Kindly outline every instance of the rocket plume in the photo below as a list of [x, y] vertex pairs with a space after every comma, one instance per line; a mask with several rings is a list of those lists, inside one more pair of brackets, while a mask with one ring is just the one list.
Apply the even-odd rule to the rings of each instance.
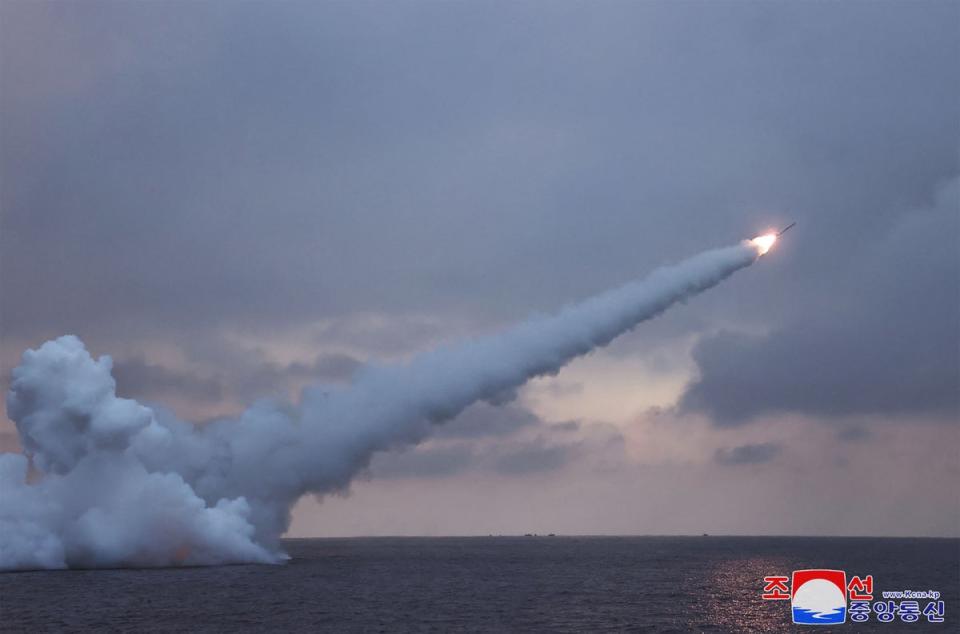
[[[773, 244], [757, 240], [706, 252], [546, 317], [536, 317], [500, 334], [472, 339], [421, 354], [404, 364], [364, 368], [349, 387], [331, 393], [318, 387], [305, 389], [297, 406], [262, 400], [235, 418], [197, 426], [116, 395], [110, 356], [93, 359], [76, 336], [64, 336], [24, 353], [6, 397], [8, 416], [15, 422], [25, 454], [0, 453], [0, 569], [193, 565], [251, 562], [276, 563], [287, 559], [279, 540], [289, 526], [291, 506], [305, 493], [323, 494], [346, 488], [377, 452], [415, 444], [429, 435], [432, 426], [453, 418], [472, 403], [507, 393], [534, 377], [557, 372], [560, 368], [675, 304], [709, 288], [753, 262]], [[28, 478], [28, 458], [37, 473]]]

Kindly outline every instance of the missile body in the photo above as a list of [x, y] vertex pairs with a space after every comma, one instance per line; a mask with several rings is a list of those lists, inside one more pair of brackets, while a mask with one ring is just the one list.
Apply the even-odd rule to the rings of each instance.
[[796, 222], [793, 222], [781, 230], [777, 233], [777, 237], [781, 236], [785, 233], [790, 229], [796, 225]]

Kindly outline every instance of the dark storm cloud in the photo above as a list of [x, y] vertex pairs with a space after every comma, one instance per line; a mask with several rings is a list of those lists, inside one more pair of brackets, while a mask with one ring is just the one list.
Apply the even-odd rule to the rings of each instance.
[[960, 235], [958, 183], [954, 181], [941, 192], [935, 208], [913, 213], [848, 270], [837, 270], [830, 284], [832, 293], [821, 301], [799, 306], [782, 327], [763, 337], [724, 332], [702, 339], [693, 352], [700, 373], [681, 399], [681, 409], [704, 411], [720, 425], [737, 425], [768, 413], [791, 412], [830, 418], [864, 414], [880, 414], [907, 418], [932, 417], [955, 422], [960, 420], [960, 297], [956, 238]]
[[507, 405], [498, 407], [484, 403], [479, 403], [469, 408], [454, 420], [438, 428], [434, 434], [437, 438], [474, 438], [496, 436], [506, 436], [525, 429], [530, 429], [542, 424], [541, 420], [529, 410], [515, 405]]
[[560, 443], [540, 437], [532, 440], [519, 440], [506, 444], [499, 444], [483, 447], [477, 446], [469, 440], [440, 446], [422, 447], [403, 452], [378, 454], [374, 459], [369, 474], [374, 478], [392, 479], [403, 478], [444, 478], [468, 471], [478, 471], [510, 476], [521, 476], [560, 469], [576, 458], [580, 447], [579, 443]]
[[558, 469], [566, 464], [574, 455], [578, 446], [569, 444], [564, 445], [532, 443], [524, 446], [517, 448], [497, 457], [495, 464], [497, 472], [508, 475], [522, 475]]
[[224, 387], [218, 379], [201, 376], [189, 371], [168, 368], [162, 365], [149, 363], [142, 358], [132, 358], [114, 362], [113, 375], [117, 383], [117, 393], [125, 397], [151, 399], [174, 395], [189, 400], [205, 402], [222, 400], [224, 394]]
[[[944, 329], [957, 279], [957, 234], [951, 223], [930, 225], [930, 250], [907, 254], [903, 270], [885, 265], [876, 248], [957, 172], [959, 6], [953, 2], [820, 3], [531, 3], [159, 3], [0, 3], [0, 171], [1, 335], [38, 340], [64, 331], [130, 341], [145, 336], [190, 349], [226, 328], [243, 327], [253, 338], [318, 320], [333, 320], [329, 337], [355, 337], [350, 324], [357, 312], [435, 316], [420, 329], [383, 328], [371, 354], [408, 351], [410, 342], [443, 338], [458, 314], [482, 330], [617, 284], [663, 262], [793, 219], [800, 223], [773, 258], [691, 307], [652, 324], [633, 340], [638, 346], [730, 322], [777, 334], [764, 341], [725, 334], [704, 341], [696, 353], [704, 377], [684, 401], [730, 425], [767, 411], [794, 410], [830, 415], [864, 411], [865, 389], [898, 412], [946, 410], [944, 386], [955, 377], [944, 351], [956, 350], [957, 331]], [[269, 390], [310, 368], [274, 368], [230, 378], [226, 367], [220, 380], [253, 393]], [[784, 361], [795, 371], [811, 371], [808, 382], [790, 385]], [[346, 377], [351, 363], [316, 371]], [[880, 268], [856, 267], [864, 258]]]
[[304, 383], [346, 383], [363, 363], [344, 353], [320, 354], [310, 363], [297, 362], [282, 364], [266, 361], [256, 354], [238, 355], [232, 362], [220, 365], [214, 375], [207, 375], [192, 370], [152, 363], [137, 357], [114, 361], [113, 372], [117, 385], [118, 393], [124, 396], [156, 401], [174, 396], [184, 401], [199, 404], [220, 402], [232, 394], [241, 402], [251, 402], [260, 397], [286, 393]]
[[309, 341], [321, 344], [332, 342], [355, 349], [372, 351], [379, 355], [406, 355], [435, 344], [452, 329], [449, 323], [443, 323], [434, 317], [413, 314], [380, 316], [374, 315], [352, 315], [346, 319], [333, 320], [313, 326]]
[[496, 407], [482, 402], [472, 406], [455, 419], [438, 428], [432, 435], [439, 443], [375, 456], [369, 472], [373, 478], [443, 478], [467, 471], [495, 473], [503, 475], [524, 475], [559, 469], [579, 457], [584, 438], [571, 438], [571, 433], [583, 430], [586, 440], [622, 453], [623, 437], [616, 428], [608, 425], [594, 424], [586, 428], [575, 421], [555, 424], [546, 423], [532, 412], [517, 404]]
[[861, 426], [855, 425], [841, 427], [837, 432], [837, 438], [842, 441], [847, 442], [860, 442], [869, 439], [871, 435], [870, 431]]
[[363, 364], [352, 356], [344, 354], [318, 355], [312, 363], [295, 362], [286, 366], [284, 373], [323, 380], [344, 381], [350, 379], [353, 375]]
[[464, 471], [472, 467], [475, 456], [473, 449], [464, 443], [455, 445], [435, 448], [421, 448], [402, 453], [387, 453], [379, 454], [375, 457], [371, 470], [371, 477], [388, 479], [403, 478], [435, 478], [451, 476]]
[[748, 444], [728, 449], [721, 448], [716, 451], [714, 457], [716, 462], [722, 465], [731, 466], [754, 464], [761, 464], [769, 462], [781, 453], [782, 447], [773, 443], [760, 443], [758, 444]]
[[255, 392], [259, 390], [273, 390], [289, 388], [293, 381], [300, 380], [328, 383], [344, 383], [350, 380], [363, 363], [350, 355], [339, 353], [317, 355], [310, 363], [296, 362], [285, 365], [267, 361], [234, 367], [231, 371], [231, 381], [239, 391]]

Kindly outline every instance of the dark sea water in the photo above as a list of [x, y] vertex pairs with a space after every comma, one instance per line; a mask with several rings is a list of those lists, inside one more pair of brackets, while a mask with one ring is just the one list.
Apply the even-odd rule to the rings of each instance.
[[[933, 539], [696, 537], [495, 537], [487, 538], [371, 538], [288, 540], [292, 562], [278, 566], [231, 566], [211, 568], [26, 572], [0, 574], [0, 626], [4, 632], [80, 631], [340, 632], [451, 631], [576, 631], [732, 632], [737, 631], [960, 631], [960, 540]], [[832, 568], [874, 577], [877, 599], [881, 590], [938, 590], [945, 596], [945, 625], [890, 623], [846, 624], [835, 628], [791, 626], [789, 601], [761, 601], [762, 577], [804, 568]]]

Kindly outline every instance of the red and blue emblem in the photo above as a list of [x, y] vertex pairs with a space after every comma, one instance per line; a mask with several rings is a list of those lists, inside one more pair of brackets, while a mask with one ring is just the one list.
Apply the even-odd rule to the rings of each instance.
[[811, 569], [793, 571], [791, 587], [791, 604], [794, 624], [820, 624], [829, 625], [845, 623], [847, 610], [846, 579], [845, 572], [840, 570]]

